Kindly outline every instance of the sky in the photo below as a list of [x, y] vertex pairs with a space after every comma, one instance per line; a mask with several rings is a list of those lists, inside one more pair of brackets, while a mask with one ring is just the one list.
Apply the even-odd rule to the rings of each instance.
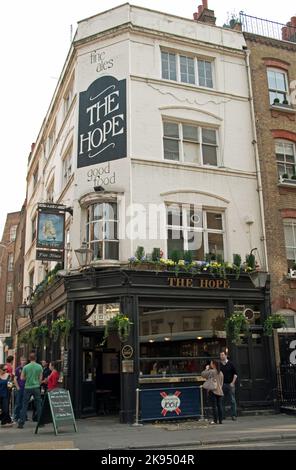
[[[0, 95], [0, 140], [1, 144], [0, 189], [1, 202], [0, 211], [0, 237], [1, 237], [7, 213], [20, 210], [25, 198], [27, 161], [31, 146], [36, 139], [47, 110], [70, 46], [71, 26], [74, 34], [78, 21], [124, 3], [125, 0], [57, 0], [44, 1], [36, 0], [12, 0], [0, 2], [0, 16], [1, 20], [0, 37], [0, 74], [1, 78]], [[247, 14], [283, 23], [287, 22], [296, 12], [295, 0], [285, 0], [270, 3], [256, 0], [208, 0], [209, 8], [215, 10], [218, 26], [222, 25], [232, 13], [238, 13], [242, 10]], [[201, 1], [183, 0], [131, 0], [129, 3], [173, 14], [191, 19]]]

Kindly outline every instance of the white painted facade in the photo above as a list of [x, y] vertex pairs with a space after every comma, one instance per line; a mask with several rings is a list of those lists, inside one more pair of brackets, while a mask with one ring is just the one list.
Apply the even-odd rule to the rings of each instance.
[[[31, 155], [28, 170], [27, 203], [27, 222], [24, 287], [31, 283], [34, 268], [33, 285], [40, 283], [44, 276], [44, 265], [35, 259], [35, 243], [32, 239], [32, 226], [38, 202], [47, 202], [52, 194], [53, 201], [73, 208], [73, 217], [67, 212], [66, 224], [68, 247], [66, 268], [78, 268], [74, 252], [86, 237], [86, 209], [90, 201], [117, 199], [121, 237], [119, 244], [119, 262], [125, 263], [140, 244], [149, 254], [155, 246], [161, 248], [167, 258], [165, 203], [198, 204], [203, 209], [223, 214], [224, 246], [224, 259], [231, 262], [233, 253], [240, 253], [243, 259], [255, 246], [258, 250], [258, 258], [265, 267], [262, 219], [259, 200], [249, 96], [248, 79], [244, 51], [245, 41], [241, 33], [125, 4], [80, 22], [52, 101]], [[127, 158], [77, 169], [79, 94], [84, 91], [98, 78], [106, 74], [127, 82]], [[174, 161], [164, 159], [163, 121], [216, 130], [217, 142], [217, 165], [213, 166]], [[161, 51], [207, 61], [212, 64], [213, 88], [162, 78]], [[153, 220], [148, 217], [148, 205], [156, 204], [162, 214], [163, 233], [151, 239], [155, 228]], [[105, 187], [106, 193], [94, 192], [94, 182], [90, 175], [91, 169], [105, 177], [96, 184]], [[137, 223], [131, 224], [132, 217], [126, 216], [128, 210], [146, 214], [143, 219], [137, 213]], [[71, 159], [71, 166], [63, 164], [64, 158]], [[131, 239], [140, 231], [139, 238]], [[35, 171], [38, 163], [38, 179]], [[128, 236], [128, 230], [134, 235]]]

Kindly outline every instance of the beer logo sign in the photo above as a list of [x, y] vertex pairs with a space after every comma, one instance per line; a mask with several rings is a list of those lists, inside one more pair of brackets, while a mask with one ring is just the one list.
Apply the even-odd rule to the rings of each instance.
[[169, 412], [173, 413], [174, 411], [178, 416], [181, 412], [181, 407], [180, 409], [181, 401], [179, 397], [182, 393], [179, 391], [177, 391], [173, 394], [168, 394], [165, 392], [161, 392], [160, 394], [163, 399], [161, 401], [162, 413], [161, 411], [162, 416], [167, 416], [165, 415]]

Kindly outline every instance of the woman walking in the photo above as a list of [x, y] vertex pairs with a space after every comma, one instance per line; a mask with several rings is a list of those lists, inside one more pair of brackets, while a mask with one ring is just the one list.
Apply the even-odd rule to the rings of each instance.
[[12, 426], [12, 422], [11, 418], [9, 414], [9, 406], [10, 392], [12, 385], [12, 379], [10, 375], [6, 370], [6, 366], [2, 364], [0, 367], [0, 403], [1, 413], [0, 417], [1, 421], [1, 427], [8, 426]]
[[220, 370], [220, 365], [218, 361], [212, 360], [209, 365], [207, 365], [205, 370], [204, 370], [201, 375], [208, 380], [206, 380], [204, 388], [209, 391], [209, 399], [212, 406], [213, 414], [213, 420], [210, 424], [217, 424], [217, 422], [222, 425], [222, 419], [223, 413], [222, 408], [223, 386], [224, 377], [222, 372]]

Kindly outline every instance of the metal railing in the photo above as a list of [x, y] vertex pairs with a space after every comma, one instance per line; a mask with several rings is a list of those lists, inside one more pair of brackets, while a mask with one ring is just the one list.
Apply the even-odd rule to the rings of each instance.
[[281, 365], [277, 372], [277, 378], [278, 390], [277, 388], [278, 401], [281, 408], [288, 408], [296, 411], [296, 365], [292, 365]]
[[239, 14], [240, 23], [242, 24], [242, 31], [254, 34], [264, 36], [272, 38], [279, 40], [285, 40], [291, 42], [296, 42], [296, 25], [289, 24], [284, 24], [248, 15], [241, 11]]

